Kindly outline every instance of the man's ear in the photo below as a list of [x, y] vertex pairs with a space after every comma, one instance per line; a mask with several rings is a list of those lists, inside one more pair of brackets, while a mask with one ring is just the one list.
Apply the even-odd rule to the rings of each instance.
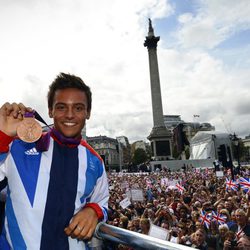
[[87, 113], [86, 119], [89, 119], [90, 117], [91, 112], [90, 111], [88, 112]]
[[50, 118], [53, 118], [52, 109], [49, 109], [49, 113], [48, 113]]

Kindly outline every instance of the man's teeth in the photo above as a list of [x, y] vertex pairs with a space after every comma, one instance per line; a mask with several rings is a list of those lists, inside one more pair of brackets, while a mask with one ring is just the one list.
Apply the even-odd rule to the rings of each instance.
[[74, 126], [76, 124], [74, 123], [67, 122], [65, 123], [64, 124], [64, 125], [69, 126]]

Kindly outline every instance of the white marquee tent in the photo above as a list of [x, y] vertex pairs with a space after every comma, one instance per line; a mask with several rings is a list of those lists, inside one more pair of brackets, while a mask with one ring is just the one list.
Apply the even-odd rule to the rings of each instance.
[[190, 159], [217, 159], [218, 157], [218, 148], [219, 146], [224, 144], [227, 148], [229, 147], [232, 156], [231, 142], [230, 135], [231, 134], [221, 132], [211, 131], [200, 131], [195, 134], [195, 136], [191, 139], [190, 144]]

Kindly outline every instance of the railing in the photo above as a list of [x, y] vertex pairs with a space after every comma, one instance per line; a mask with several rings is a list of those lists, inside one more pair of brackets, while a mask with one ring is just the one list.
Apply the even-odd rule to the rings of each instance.
[[103, 222], [102, 222], [97, 225], [95, 232], [95, 237], [92, 241], [91, 246], [95, 249], [102, 249], [101, 245], [103, 240], [108, 240], [120, 244], [127, 245], [139, 250], [141, 249], [160, 250], [190, 250], [195, 248], [189, 247], [155, 238], [150, 236], [131, 231], [121, 228], [109, 225]]

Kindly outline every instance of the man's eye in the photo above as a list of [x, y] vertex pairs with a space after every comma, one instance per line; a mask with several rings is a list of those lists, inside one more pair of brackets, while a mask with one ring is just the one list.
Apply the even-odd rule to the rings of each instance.
[[65, 106], [61, 105], [59, 105], [55, 108], [58, 110], [62, 110], [61, 111], [65, 109]]
[[80, 112], [84, 110], [84, 107], [82, 106], [76, 106], [75, 109], [77, 112]]

